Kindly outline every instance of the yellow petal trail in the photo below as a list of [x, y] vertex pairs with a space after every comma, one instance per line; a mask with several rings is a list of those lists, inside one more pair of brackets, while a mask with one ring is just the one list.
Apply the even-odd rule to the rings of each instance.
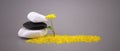
[[50, 44], [51, 43], [62, 44], [67, 43], [65, 44], [74, 43], [89, 43], [96, 42], [100, 41], [100, 36], [92, 35], [54, 35], [56, 36], [51, 35], [47, 35], [47, 36], [40, 37], [26, 40], [27, 43], [42, 44]]

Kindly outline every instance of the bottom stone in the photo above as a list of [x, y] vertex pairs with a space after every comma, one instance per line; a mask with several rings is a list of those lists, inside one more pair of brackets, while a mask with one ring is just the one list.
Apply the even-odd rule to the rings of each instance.
[[18, 31], [18, 35], [19, 37], [28, 38], [33, 38], [43, 36], [47, 34], [47, 29], [37, 30], [30, 30], [23, 27], [24, 28], [22, 28]]

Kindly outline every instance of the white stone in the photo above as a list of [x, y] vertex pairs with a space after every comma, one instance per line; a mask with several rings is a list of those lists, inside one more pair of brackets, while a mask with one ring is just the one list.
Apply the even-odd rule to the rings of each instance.
[[23, 27], [24, 28], [21, 28], [18, 32], [18, 36], [20, 37], [29, 38], [33, 38], [43, 36], [47, 34], [47, 29], [39, 30], [30, 30]]
[[30, 12], [27, 16], [27, 18], [31, 21], [35, 23], [39, 22], [43, 22], [47, 21], [47, 20], [44, 15], [40, 14], [36, 12]]

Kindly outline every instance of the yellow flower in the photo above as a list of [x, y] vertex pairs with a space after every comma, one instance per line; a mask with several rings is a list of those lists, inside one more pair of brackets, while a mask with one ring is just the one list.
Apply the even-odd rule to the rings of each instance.
[[56, 15], [54, 14], [48, 14], [46, 17], [46, 19], [52, 19], [56, 18]]

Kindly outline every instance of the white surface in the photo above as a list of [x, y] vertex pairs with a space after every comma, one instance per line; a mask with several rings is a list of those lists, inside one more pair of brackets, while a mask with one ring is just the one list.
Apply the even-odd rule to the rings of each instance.
[[43, 36], [47, 34], [47, 29], [39, 30], [29, 30], [23, 27], [24, 28], [22, 28], [18, 31], [18, 35], [19, 37], [32, 38], [36, 37]]
[[47, 20], [44, 15], [40, 14], [36, 12], [30, 12], [27, 16], [28, 19], [33, 22], [43, 22], [47, 21]]

